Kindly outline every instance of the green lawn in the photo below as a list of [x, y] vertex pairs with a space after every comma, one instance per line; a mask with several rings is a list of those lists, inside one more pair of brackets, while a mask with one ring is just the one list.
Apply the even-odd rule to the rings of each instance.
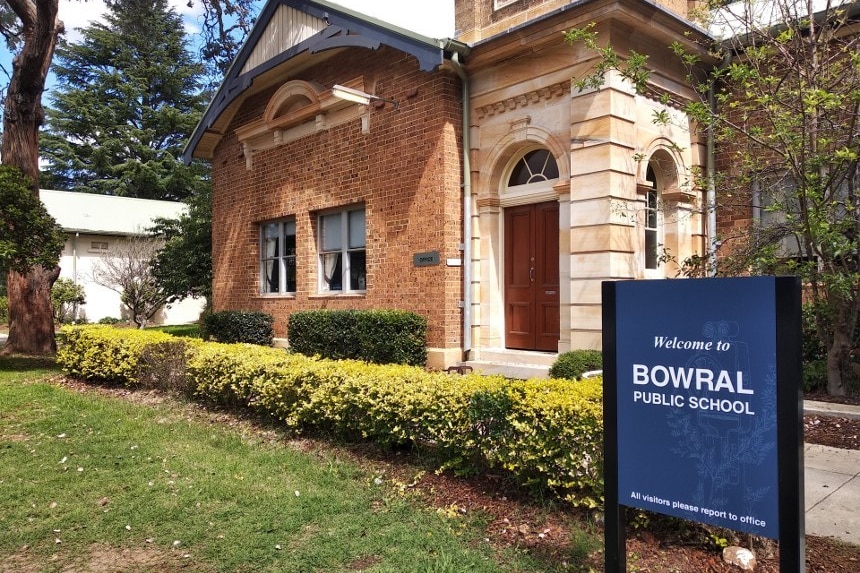
[[483, 539], [480, 517], [450, 517], [420, 505], [375, 475], [370, 465], [360, 466], [338, 456], [336, 450], [308, 453], [300, 451], [284, 439], [265, 439], [238, 426], [220, 426], [186, 413], [191, 406], [166, 399], [144, 404], [74, 391], [44, 380], [57, 373], [48, 362], [0, 359], [0, 532], [0, 571], [95, 571], [356, 572], [521, 572], [565, 570], [561, 564], [539, 563], [519, 552], [497, 553]]

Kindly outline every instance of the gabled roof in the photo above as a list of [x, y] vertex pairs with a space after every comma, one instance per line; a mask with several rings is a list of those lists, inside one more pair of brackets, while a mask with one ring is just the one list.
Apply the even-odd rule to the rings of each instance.
[[392, 25], [323, 0], [268, 0], [247, 40], [236, 57], [185, 148], [184, 159], [189, 162], [193, 157], [208, 157], [241, 104], [248, 95], [272, 85], [278, 79], [271, 76], [274, 69], [287, 66], [295, 72], [334, 55], [341, 48], [361, 48], [375, 50], [385, 45], [414, 56], [418, 61], [421, 70], [432, 71], [443, 63], [451, 40], [436, 40]]
[[65, 232], [128, 236], [135, 235], [144, 235], [156, 218], [167, 218], [174, 219], [187, 212], [188, 208], [184, 203], [123, 197], [76, 192], [49, 190], [42, 189], [39, 195], [49, 214], [54, 217]]

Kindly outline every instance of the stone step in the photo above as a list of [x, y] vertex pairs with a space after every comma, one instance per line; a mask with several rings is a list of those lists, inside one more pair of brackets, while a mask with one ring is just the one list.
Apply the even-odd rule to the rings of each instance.
[[463, 363], [464, 366], [471, 367], [474, 372], [486, 375], [500, 375], [507, 378], [518, 379], [548, 379], [548, 367], [538, 365], [518, 364], [491, 362], [477, 360]]

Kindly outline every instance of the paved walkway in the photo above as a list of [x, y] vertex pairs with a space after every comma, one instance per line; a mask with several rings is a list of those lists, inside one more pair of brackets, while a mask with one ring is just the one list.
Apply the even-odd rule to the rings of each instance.
[[847, 450], [812, 444], [807, 444], [804, 449], [806, 522], [805, 527], [807, 534], [837, 538], [860, 546], [860, 450]]
[[[806, 534], [834, 537], [860, 546], [860, 450], [847, 450], [812, 444], [806, 444], [804, 448], [805, 484]], [[860, 407], [808, 401], [804, 404], [805, 413], [860, 419]]]

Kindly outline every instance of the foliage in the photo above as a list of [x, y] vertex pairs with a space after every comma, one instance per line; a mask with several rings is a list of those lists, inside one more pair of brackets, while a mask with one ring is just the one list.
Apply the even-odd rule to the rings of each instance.
[[395, 364], [424, 365], [427, 357], [426, 344], [427, 318], [415, 313], [393, 310], [351, 310], [339, 311], [319, 310], [292, 313], [289, 318], [288, 333], [291, 349], [308, 356], [316, 355], [333, 359], [353, 359], [382, 364]]
[[592, 26], [569, 32], [567, 39], [597, 51], [599, 63], [593, 76], [579, 80], [579, 87], [599, 87], [607, 70], [615, 70], [641, 94], [684, 109], [696, 126], [709, 131], [720, 154], [718, 166], [724, 166], [709, 180], [698, 181], [698, 186], [719, 190], [714, 207], [729, 215], [756, 220], [751, 227], [731, 229], [721, 237], [716, 270], [723, 275], [770, 274], [796, 274], [802, 278], [814, 309], [817, 334], [827, 353], [828, 392], [842, 395], [852, 377], [852, 346], [860, 313], [860, 172], [858, 168], [860, 133], [860, 39], [840, 2], [825, 5], [781, 0], [767, 3], [746, 1], [723, 3], [709, 14], [711, 27], [723, 36], [699, 55], [690, 52], [678, 42], [670, 46], [700, 98], [694, 101], [674, 101], [652, 81], [647, 57], [633, 53], [625, 57], [600, 41]]
[[220, 311], [218, 312], [206, 313], [203, 317], [203, 338], [215, 340], [226, 343], [247, 343], [265, 346], [271, 346], [274, 338], [273, 324], [274, 320], [272, 316], [265, 313], [252, 311]]
[[148, 345], [174, 340], [169, 334], [149, 330], [121, 329], [106, 325], [87, 325], [83, 326], [65, 326], [61, 328], [60, 335], [62, 343], [58, 348], [57, 360], [67, 374], [94, 380], [119, 384], [135, 384], [140, 374], [138, 367], [143, 351]]
[[33, 193], [27, 180], [17, 168], [5, 165], [0, 165], [0, 231], [0, 267], [24, 273], [33, 266], [39, 265], [45, 268], [52, 268], [56, 266], [63, 248], [65, 239], [62, 230], [38, 198]]
[[603, 368], [602, 359], [602, 352], [598, 350], [573, 350], [560, 354], [548, 371], [551, 378], [566, 379], [575, 380], [579, 378], [586, 372], [600, 370]]
[[8, 298], [5, 296], [0, 296], [0, 324], [5, 324], [8, 320]]
[[[816, 310], [814, 303], [804, 303], [802, 313], [803, 382], [805, 392], [827, 392], [827, 348], [821, 343], [823, 337], [818, 334], [817, 316], [829, 312], [827, 308]], [[860, 355], [857, 350], [860, 346], [860, 324], [855, 330], [855, 336], [851, 344], [852, 351], [850, 356], [853, 369], [860, 368]], [[846, 394], [860, 397], [860, 386], [856, 372], [847, 382]], [[824, 321], [825, 328], [831, 323], [830, 319]]]
[[153, 274], [161, 286], [170, 296], [170, 302], [192, 296], [204, 297], [210, 302], [212, 295], [212, 225], [210, 195], [210, 186], [201, 186], [187, 201], [189, 211], [176, 219], [155, 219], [155, 225], [148, 230], [164, 241], [163, 247], [158, 251], [153, 262]]
[[165, 332], [174, 336], [181, 337], [195, 338], [202, 339], [202, 334], [201, 327], [197, 324], [183, 324], [179, 325], [167, 325], [151, 327], [154, 330]]
[[[596, 378], [572, 384], [564, 380], [509, 381], [503, 378], [476, 375], [454, 376], [405, 365], [377, 365], [348, 360], [331, 361], [254, 345], [196, 342], [185, 347], [183, 368], [188, 379], [186, 383], [200, 397], [224, 405], [249, 407], [278, 419], [295, 431], [323, 431], [349, 438], [370, 439], [384, 445], [410, 444], [433, 452], [444, 460], [442, 465], [459, 471], [485, 467], [505, 471], [523, 485], [554, 493], [574, 505], [594, 508], [602, 504], [602, 381]], [[65, 341], [57, 359], [66, 372], [85, 378], [110, 379], [132, 385], [140, 385], [142, 357], [148, 345], [168, 343], [168, 335], [151, 331], [134, 331], [133, 338], [104, 327], [66, 327], [62, 331]]]
[[83, 286], [76, 283], [70, 279], [66, 278], [59, 278], [53, 285], [51, 291], [51, 298], [53, 309], [53, 315], [55, 322], [62, 323], [66, 323], [74, 319], [75, 310], [78, 305], [85, 304], [85, 292]]
[[[224, 78], [233, 60], [250, 32], [255, 20], [256, 0], [202, 0], [205, 8], [201, 33], [203, 38], [203, 44], [200, 50], [199, 59], [206, 67], [209, 88], [213, 88]], [[188, 0], [190, 4], [195, 0]]]
[[[41, 100], [46, 77], [52, 62], [57, 38], [64, 27], [57, 17], [58, 0], [0, 2], [0, 31], [10, 52], [14, 53], [12, 71], [2, 70], [9, 80], [8, 89], [0, 89], [3, 95], [2, 156], [3, 164], [16, 166], [33, 179], [32, 190], [38, 189], [39, 163], [39, 134], [45, 115]], [[14, 311], [6, 349], [35, 354], [53, 351], [55, 344], [48, 288], [56, 278], [55, 264], [47, 265], [36, 262], [23, 274], [31, 288], [14, 290], [10, 304]], [[198, 0], [204, 8], [203, 34], [208, 51], [204, 59], [225, 69], [253, 23], [252, 10], [255, 0]], [[166, 165], [179, 168], [168, 181], [158, 181], [173, 192], [184, 194], [183, 188], [193, 188], [198, 184], [203, 169], [197, 166], [190, 168], [181, 167], [174, 156], [163, 156]], [[131, 165], [129, 170], [151, 178], [160, 173], [157, 163]], [[148, 26], [148, 20], [120, 14], [129, 26]], [[171, 121], [188, 124], [185, 115], [171, 107]], [[40, 212], [35, 211], [24, 214], [27, 221], [41, 219]], [[150, 39], [168, 44], [170, 38], [153, 35]], [[102, 134], [86, 131], [82, 134], [87, 138], [100, 138]], [[30, 237], [49, 237], [43, 229]], [[143, 51], [140, 60], [146, 62], [151, 54]], [[130, 89], [110, 81], [118, 90]], [[116, 101], [118, 109], [130, 102]], [[158, 92], [159, 84], [145, 87]], [[28, 320], [19, 320], [14, 317], [28, 315]], [[149, 97], [149, 91], [139, 92], [142, 97]], [[115, 10], [119, 3], [110, 2], [110, 7]], [[170, 77], [169, 82], [175, 83], [177, 79]]]
[[202, 114], [204, 100], [200, 90], [202, 70], [188, 51], [182, 21], [165, 0], [115, 0], [108, 3], [104, 23], [96, 21], [81, 30], [82, 38], [79, 43], [60, 42], [53, 67], [58, 82], [52, 91], [46, 132], [41, 139], [41, 155], [48, 163], [47, 170], [64, 189], [149, 199], [182, 200], [205, 184], [206, 169], [200, 164], [185, 165], [180, 159], [184, 143]]
[[[486, 521], [470, 514], [442, 516], [397, 487], [397, 480], [374, 463], [362, 464], [339, 453], [336, 447], [300, 448], [277, 431], [256, 431], [240, 420], [224, 425], [202, 418], [194, 407], [177, 400], [150, 400], [145, 404], [65, 388], [46, 379], [58, 371], [34, 370], [12, 373], [9, 360], [0, 359], [0, 401], [4, 406], [0, 434], [4, 436], [0, 494], [4, 522], [18, 524], [5, 528], [0, 540], [0, 561], [6, 571], [48, 571], [58, 560], [77, 571], [358, 571], [506, 573], [561, 573], [569, 568], [548, 557], [539, 561], [524, 552], [499, 553], [484, 541]], [[41, 436], [39, 448], [33, 448], [34, 436]]]
[[810, 303], [803, 305], [802, 316], [803, 383], [805, 392], [821, 391], [826, 389], [826, 348], [822, 345], [821, 340], [816, 331], [815, 311]]
[[93, 265], [92, 278], [94, 282], [120, 294], [121, 303], [127, 308], [134, 323], [143, 328], [167, 302], [169, 297], [153, 275], [152, 262], [160, 246], [155, 238], [143, 236], [132, 236], [117, 242], [111, 252], [103, 254]]

